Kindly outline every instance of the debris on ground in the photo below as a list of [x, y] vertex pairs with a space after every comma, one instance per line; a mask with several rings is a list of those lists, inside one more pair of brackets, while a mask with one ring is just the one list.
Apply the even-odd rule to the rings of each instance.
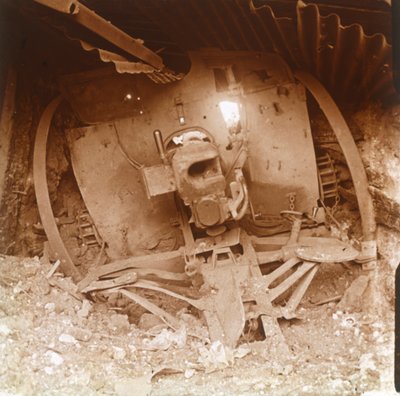
[[[282, 333], [293, 356], [286, 364], [277, 364], [277, 358], [268, 351], [265, 341], [248, 342], [243, 340], [237, 348], [230, 349], [218, 342], [208, 343], [204, 323], [183, 308], [177, 317], [187, 325], [173, 331], [149, 313], [139, 315], [136, 326], [127, 314], [113, 312], [106, 302], [78, 301], [70, 292], [48, 284], [49, 264], [36, 258], [28, 259], [0, 256], [0, 354], [4, 359], [0, 371], [0, 390], [7, 395], [132, 395], [168, 395], [185, 394], [189, 395], [230, 394], [257, 395], [315, 394], [352, 395], [383, 388], [388, 392], [391, 386], [393, 331], [387, 321], [380, 321], [362, 312], [347, 313], [332, 302], [321, 305], [309, 304], [300, 308], [301, 319], [281, 322]], [[65, 286], [71, 281], [56, 274], [52, 274]], [[201, 337], [192, 336], [196, 328]]]
[[338, 309], [344, 310], [348, 312], [360, 312], [363, 307], [363, 296], [365, 292], [367, 287], [368, 287], [369, 279], [368, 275], [361, 275], [353, 281], [350, 286], [346, 291], [337, 306]]

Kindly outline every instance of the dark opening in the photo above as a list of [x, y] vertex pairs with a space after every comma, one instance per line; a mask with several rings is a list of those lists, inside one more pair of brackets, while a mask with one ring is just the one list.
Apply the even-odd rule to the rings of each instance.
[[205, 174], [211, 172], [215, 173], [216, 171], [217, 159], [213, 158], [215, 159], [211, 159], [194, 163], [189, 168], [188, 172], [191, 177], [198, 177], [205, 176]]

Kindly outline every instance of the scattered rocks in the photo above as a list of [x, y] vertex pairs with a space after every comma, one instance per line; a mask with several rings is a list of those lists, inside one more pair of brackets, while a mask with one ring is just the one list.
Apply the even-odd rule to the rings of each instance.
[[[303, 319], [284, 323], [283, 334], [296, 358], [286, 365], [278, 365], [266, 342], [250, 343], [251, 351], [245, 343], [235, 349], [226, 348], [220, 343], [207, 343], [206, 336], [191, 336], [203, 331], [204, 323], [193, 312], [182, 310], [176, 316], [185, 325], [177, 331], [168, 328], [153, 314], [142, 315], [139, 329], [129, 322], [127, 315], [115, 313], [104, 303], [93, 303], [88, 300], [80, 301], [57, 286], [51, 287], [48, 294], [36, 294], [35, 284], [39, 284], [45, 272], [38, 272], [26, 282], [32, 285], [31, 291], [13, 294], [18, 281], [9, 286], [0, 286], [0, 298], [2, 306], [0, 321], [0, 355], [5, 361], [0, 367], [0, 381], [7, 394], [61, 394], [66, 396], [107, 394], [163, 396], [169, 394], [221, 395], [226, 394], [294, 394], [301, 392], [303, 385], [311, 393], [320, 393], [329, 383], [335, 394], [351, 394], [356, 387], [361, 391], [379, 387], [379, 370], [384, 359], [390, 360], [391, 356], [385, 335], [384, 321], [374, 320], [367, 325], [360, 325], [362, 314], [346, 313], [345, 308], [334, 310], [326, 305], [301, 310]], [[367, 339], [383, 351], [379, 357], [368, 355], [363, 328], [371, 329]], [[18, 260], [13, 269], [18, 280]], [[23, 279], [19, 287], [26, 288]], [[177, 377], [169, 375], [180, 372]]]
[[87, 300], [85, 300], [87, 299], [83, 300], [81, 308], [79, 309], [77, 313], [78, 315], [79, 316], [83, 318], [87, 318], [89, 314], [92, 309], [91, 303]]
[[44, 356], [48, 358], [50, 363], [57, 366], [63, 364], [64, 360], [64, 358], [58, 353], [51, 350], [47, 350]]
[[80, 341], [87, 342], [91, 339], [93, 335], [91, 331], [87, 329], [76, 327], [73, 328], [69, 330], [70, 334], [77, 340]]
[[157, 326], [166, 324], [162, 321], [162, 319], [155, 315], [150, 313], [145, 313], [141, 315], [138, 326], [141, 329], [146, 331], [151, 329]]
[[187, 336], [186, 332], [186, 328], [183, 326], [175, 332], [164, 328], [163, 330], [152, 339], [144, 339], [142, 343], [141, 348], [147, 350], [166, 350], [172, 347], [183, 348], [186, 344]]
[[11, 334], [12, 330], [5, 324], [4, 323], [0, 323], [0, 335], [7, 336], [10, 334]]
[[47, 279], [43, 277], [39, 277], [39, 279], [36, 279], [32, 287], [35, 294], [43, 295], [48, 295], [50, 292], [51, 288], [49, 284]]
[[50, 303], [46, 303], [44, 307], [47, 311], [52, 312], [55, 310], [55, 303], [53, 302], [48, 302]]
[[24, 274], [27, 278], [34, 277], [37, 273], [39, 269], [39, 266], [34, 262], [36, 264], [31, 265], [29, 264], [25, 264], [24, 269]]
[[151, 384], [151, 375], [138, 378], [126, 379], [116, 382], [114, 389], [117, 396], [133, 396], [131, 395], [140, 396], [145, 396], [149, 395], [152, 389]]
[[196, 371], [197, 370], [191, 369], [186, 369], [184, 373], [184, 377], [187, 379], [188, 379], [192, 378]]
[[344, 295], [340, 301], [337, 305], [337, 309], [347, 312], [361, 312], [363, 305], [363, 296], [367, 288], [369, 281], [369, 276], [365, 275], [361, 275], [353, 281], [349, 288], [345, 291]]
[[63, 333], [58, 338], [58, 339], [61, 343], [68, 344], [76, 344], [77, 342], [77, 340], [72, 335]]
[[116, 334], [120, 335], [128, 333], [130, 329], [130, 324], [127, 315], [117, 314], [111, 314], [109, 318], [109, 322], [108, 327], [114, 334]]
[[114, 346], [113, 347], [113, 359], [117, 360], [121, 360], [125, 359], [126, 355], [126, 351], [122, 348]]
[[244, 346], [240, 346], [236, 349], [232, 349], [223, 345], [220, 341], [216, 341], [211, 344], [210, 348], [204, 347], [199, 348], [199, 356], [198, 361], [204, 368], [206, 372], [211, 372], [231, 366], [234, 362], [235, 358], [241, 358], [245, 356], [250, 352], [250, 348]]

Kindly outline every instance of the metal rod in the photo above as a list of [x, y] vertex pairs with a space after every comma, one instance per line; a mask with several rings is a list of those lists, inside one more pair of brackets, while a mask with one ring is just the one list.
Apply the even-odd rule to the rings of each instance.
[[57, 11], [62, 12], [68, 14], [74, 14], [78, 13], [79, 10], [78, 1], [74, 0], [33, 0], [36, 2], [40, 4], [44, 5]]
[[156, 146], [161, 159], [164, 164], [167, 164], [167, 160], [164, 143], [163, 141], [162, 134], [160, 130], [154, 130], [153, 134]]
[[297, 270], [277, 286], [274, 288], [269, 290], [269, 298], [271, 302], [273, 301], [285, 292], [304, 275], [311, 269], [316, 265], [316, 263], [310, 262], [304, 262], [296, 269]]
[[298, 285], [292, 294], [288, 302], [285, 307], [285, 319], [291, 319], [296, 316], [295, 311], [311, 283], [315, 275], [320, 266], [316, 265], [300, 280]]

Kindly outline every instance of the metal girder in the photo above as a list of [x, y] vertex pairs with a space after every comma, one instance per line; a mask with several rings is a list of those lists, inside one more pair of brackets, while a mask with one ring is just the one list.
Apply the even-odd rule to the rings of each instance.
[[60, 12], [67, 13], [72, 20], [88, 29], [119, 48], [131, 55], [147, 63], [155, 68], [159, 71], [165, 68], [161, 57], [144, 45], [142, 40], [133, 38], [108, 21], [103, 18], [78, 1], [44, 0], [34, 0], [37, 2]]

